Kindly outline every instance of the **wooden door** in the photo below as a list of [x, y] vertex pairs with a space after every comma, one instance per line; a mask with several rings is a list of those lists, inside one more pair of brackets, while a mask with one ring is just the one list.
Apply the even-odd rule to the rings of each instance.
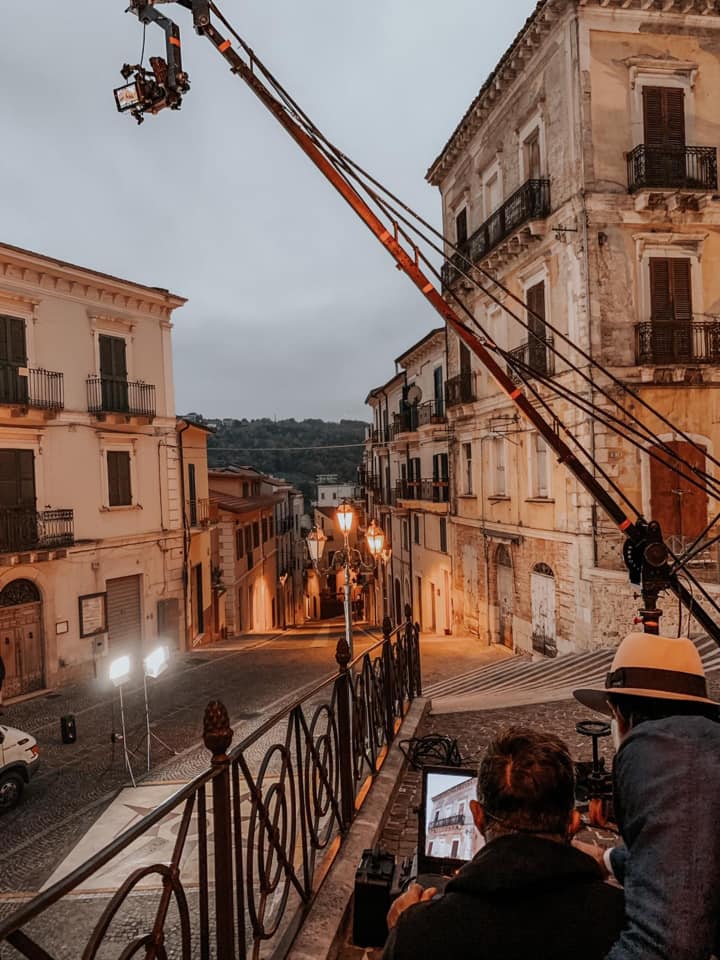
[[497, 615], [498, 642], [511, 650], [514, 646], [513, 633], [514, 611], [514, 592], [513, 573], [508, 548], [501, 545], [498, 549], [496, 556]]
[[[670, 466], [682, 466], [669, 456], [656, 447], [655, 451], [665, 462], [650, 458], [651, 497], [650, 502], [651, 518], [659, 523], [663, 534], [675, 551], [680, 551], [700, 534], [708, 524], [708, 496], [706, 490], [697, 487], [673, 471]], [[666, 444], [679, 458], [691, 467], [704, 471], [706, 467], [705, 453], [685, 441], [671, 441]], [[684, 473], [690, 472], [685, 466]]]
[[34, 470], [34, 453], [29, 450], [0, 450], [0, 549], [4, 552], [15, 552], [32, 548], [37, 542], [36, 500]]
[[554, 576], [552, 570], [544, 564], [539, 564], [532, 573], [531, 580], [532, 638], [534, 650], [547, 656], [553, 657], [557, 655], [556, 632], [556, 588]]
[[45, 680], [44, 675], [42, 636], [42, 603], [37, 602], [0, 608], [0, 646], [6, 670], [6, 677], [3, 686], [3, 693], [5, 697], [19, 696], [43, 689]]
[[129, 404], [126, 353], [126, 344], [124, 338], [105, 335], [100, 335], [99, 340], [101, 386], [102, 394], [102, 407], [104, 411], [119, 412], [129, 412]]
[[531, 369], [541, 374], [545, 374], [548, 368], [546, 338], [546, 329], [545, 282], [541, 281], [528, 289], [527, 294], [528, 349], [527, 362]]
[[646, 185], [661, 187], [682, 186], [686, 178], [686, 142], [684, 89], [670, 87], [643, 87], [645, 166]]

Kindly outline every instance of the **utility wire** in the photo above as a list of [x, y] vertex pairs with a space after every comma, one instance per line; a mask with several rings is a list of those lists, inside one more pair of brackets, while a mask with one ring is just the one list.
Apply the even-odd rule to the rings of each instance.
[[292, 447], [263, 447], [241, 446], [216, 446], [209, 442], [208, 447], [209, 450], [224, 452], [295, 452], [319, 450], [346, 449], [366, 446], [364, 440], [363, 442], [342, 444]]

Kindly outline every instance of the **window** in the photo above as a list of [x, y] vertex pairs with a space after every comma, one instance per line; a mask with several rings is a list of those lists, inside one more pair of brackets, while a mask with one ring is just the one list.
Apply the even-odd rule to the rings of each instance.
[[[643, 86], [643, 110], [644, 140], [646, 147], [651, 147], [684, 150], [686, 144], [685, 137], [685, 96], [683, 88], [671, 87]], [[682, 160], [684, 169], [684, 154]]]
[[523, 161], [526, 180], [540, 179], [541, 175], [541, 165], [540, 132], [536, 127], [523, 142]]
[[126, 343], [124, 338], [105, 335], [99, 335], [99, 350], [102, 411], [129, 412], [128, 377], [126, 354]]
[[432, 497], [433, 501], [437, 503], [445, 503], [449, 502], [449, 470], [448, 455], [447, 453], [433, 455], [433, 474]]
[[409, 537], [408, 522], [405, 520], [403, 520], [402, 525], [402, 539], [403, 547], [406, 551], [409, 547]]
[[235, 533], [236, 549], [236, 560], [240, 560], [243, 555], [244, 551], [244, 536], [242, 528], [238, 528]]
[[274, 535], [274, 525], [273, 518], [269, 517], [268, 521], [269, 529], [269, 536], [271, 539]]
[[27, 360], [25, 330], [25, 321], [20, 318], [5, 316], [0, 316], [0, 363], [4, 369], [4, 373], [1, 385], [3, 402], [27, 402], [28, 394], [28, 378], [19, 376], [17, 372], [18, 368], [27, 367]]
[[485, 181], [485, 213], [487, 219], [501, 204], [501, 194], [499, 173], [495, 172]]
[[191, 526], [197, 526], [198, 519], [197, 502], [196, 471], [196, 465], [191, 463], [188, 466], [188, 488], [189, 510], [189, 522]]
[[262, 541], [263, 543], [267, 542], [268, 536], [268, 522], [266, 517], [263, 517], [261, 522], [262, 526]]
[[690, 259], [678, 258], [649, 258], [650, 280], [651, 317], [652, 322], [675, 321], [688, 321], [692, 319], [691, 274]]
[[243, 482], [242, 487], [242, 496], [243, 498], [247, 498], [249, 494], [249, 485], [247, 482]]
[[548, 354], [546, 331], [546, 307], [545, 284], [544, 280], [528, 288], [526, 292], [528, 332], [528, 344], [527, 363], [532, 370], [542, 374], [549, 373]]
[[126, 451], [108, 451], [107, 456], [108, 486], [108, 503], [110, 507], [119, 506], [128, 506], [132, 504], [131, 480], [130, 471], [130, 453]]
[[440, 518], [439, 524], [440, 538], [440, 548], [441, 552], [446, 553], [448, 552], [447, 532], [447, 520], [444, 518]]
[[323, 490], [320, 495], [320, 501], [325, 500], [325, 493]]
[[260, 545], [260, 529], [259, 524], [256, 520], [252, 526], [253, 548], [258, 548]]
[[491, 487], [493, 497], [507, 497], [505, 450], [505, 440], [500, 437], [492, 439], [492, 465], [493, 471]]
[[413, 535], [414, 543], [419, 545], [421, 541], [420, 538], [420, 518], [416, 513], [413, 517]]
[[26, 508], [33, 511], [36, 506], [36, 499], [34, 465], [34, 454], [32, 450], [20, 450], [6, 449], [0, 451], [0, 508]]
[[461, 246], [466, 243], [468, 237], [467, 208], [463, 208], [455, 217], [455, 227], [456, 245]]
[[535, 432], [532, 436], [532, 449], [531, 453], [532, 459], [532, 496], [536, 498], [547, 498], [549, 495], [549, 489], [548, 448], [546, 442], [539, 433]]
[[244, 528], [245, 551], [248, 555], [252, 554], [253, 547], [252, 538], [252, 529], [250, 525], [249, 525]]
[[463, 495], [473, 495], [473, 474], [472, 447], [472, 443], [463, 443], [462, 447]]

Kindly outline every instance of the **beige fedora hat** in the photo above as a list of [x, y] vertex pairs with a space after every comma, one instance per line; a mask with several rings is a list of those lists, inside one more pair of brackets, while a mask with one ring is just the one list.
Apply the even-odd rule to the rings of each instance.
[[694, 643], [689, 638], [671, 638], [644, 633], [634, 632], [625, 637], [617, 649], [604, 689], [580, 689], [574, 691], [574, 697], [584, 705], [607, 715], [611, 713], [608, 703], [608, 694], [694, 702], [716, 706], [720, 705], [708, 697], [705, 673], [700, 655]]

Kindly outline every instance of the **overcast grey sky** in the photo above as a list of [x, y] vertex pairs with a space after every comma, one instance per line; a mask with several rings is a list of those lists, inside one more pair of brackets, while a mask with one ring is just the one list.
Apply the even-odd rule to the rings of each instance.
[[[209, 43], [193, 34], [188, 12], [172, 4], [162, 8], [182, 24], [184, 60], [193, 85], [180, 113], [165, 111], [138, 127], [130, 117], [116, 114], [112, 95], [123, 61], [138, 62], [143, 31], [122, 0], [24, 0], [3, 6], [0, 40], [1, 240], [181, 294], [190, 301], [175, 317], [174, 342], [177, 409], [213, 416], [365, 417], [364, 396], [393, 373], [392, 359], [435, 325], [438, 319], [392, 261], [240, 80], [233, 77]], [[363, 3], [312, 0], [220, 0], [217, 5], [329, 137], [425, 215], [440, 224], [439, 194], [424, 182], [424, 173], [534, 4], [534, 0], [512, 0], [500, 5], [484, 0], [367, 0]], [[149, 28], [147, 54], [161, 53], [162, 34]]]

